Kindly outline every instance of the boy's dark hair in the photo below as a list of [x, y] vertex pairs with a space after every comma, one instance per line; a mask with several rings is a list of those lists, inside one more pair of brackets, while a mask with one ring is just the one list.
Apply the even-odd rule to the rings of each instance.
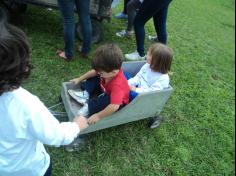
[[163, 74], [168, 74], [166, 73], [170, 72], [172, 62], [173, 58], [173, 53], [172, 49], [171, 49], [165, 45], [160, 43], [156, 43], [152, 45], [151, 46], [149, 50], [150, 54], [152, 58], [152, 60], [150, 66], [152, 70], [159, 72]]
[[107, 44], [100, 46], [95, 52], [94, 57], [93, 55], [92, 68], [95, 69], [97, 71], [101, 71], [110, 72], [114, 70], [120, 69], [122, 65], [123, 55], [122, 51], [121, 50], [117, 45], [113, 44]]
[[[28, 78], [30, 74], [31, 67], [30, 60], [30, 51], [28, 43], [25, 34], [21, 30], [14, 26], [7, 23], [8, 22], [3, 22], [4, 19], [0, 17], [0, 95], [1, 95], [5, 92], [7, 92], [16, 89], [20, 87], [23, 80]], [[1, 8], [0, 10], [0, 14], [2, 14]]]

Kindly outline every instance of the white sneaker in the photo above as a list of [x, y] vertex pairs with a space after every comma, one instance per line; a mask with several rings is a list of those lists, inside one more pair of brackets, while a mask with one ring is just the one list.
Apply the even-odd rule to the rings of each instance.
[[85, 105], [87, 103], [88, 99], [82, 98], [76, 95], [74, 90], [69, 89], [68, 92], [71, 97], [79, 103], [83, 105]]
[[88, 104], [87, 103], [85, 104], [84, 105], [77, 113], [78, 116], [82, 116], [87, 117], [89, 115]]
[[158, 42], [158, 37], [157, 36], [153, 36], [149, 35], [148, 38], [151, 42]]
[[129, 31], [123, 30], [121, 31], [116, 33], [116, 36], [121, 37], [131, 37], [133, 33], [133, 31]]
[[128, 60], [132, 61], [141, 60], [145, 60], [146, 56], [143, 56], [143, 57], [139, 55], [140, 54], [136, 51], [134, 52], [129, 54], [125, 54], [125, 58]]

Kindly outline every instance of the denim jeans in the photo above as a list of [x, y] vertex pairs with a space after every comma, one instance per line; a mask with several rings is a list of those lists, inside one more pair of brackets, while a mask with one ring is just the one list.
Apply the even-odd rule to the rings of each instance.
[[158, 38], [159, 42], [166, 44], [167, 42], [167, 36], [166, 25], [168, 9], [169, 5], [172, 0], [145, 0], [142, 4], [138, 12], [134, 21], [134, 26], [136, 38], [137, 50], [140, 56], [144, 56], [145, 54], [144, 44], [145, 38], [145, 29], [144, 27], [147, 22], [153, 17], [154, 24], [155, 28]]
[[65, 50], [65, 54], [67, 58], [72, 58], [73, 56], [74, 51], [75, 35], [75, 25], [74, 10], [75, 6], [78, 12], [80, 21], [79, 20], [82, 29], [83, 43], [81, 52], [85, 54], [87, 54], [90, 50], [92, 38], [92, 28], [89, 10], [90, 6], [90, 0], [58, 0], [58, 4], [63, 18], [64, 28], [64, 34]]
[[87, 91], [89, 93], [90, 97], [89, 101], [88, 102], [89, 116], [90, 116], [96, 113], [101, 111], [107, 107], [110, 103], [110, 96], [103, 92], [100, 86], [100, 78], [96, 76], [96, 77], [91, 78], [82, 83], [81, 86], [82, 89]]

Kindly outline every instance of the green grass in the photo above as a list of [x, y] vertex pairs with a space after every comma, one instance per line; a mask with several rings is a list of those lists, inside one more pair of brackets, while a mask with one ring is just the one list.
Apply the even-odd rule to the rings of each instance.
[[[175, 58], [172, 69], [174, 74], [171, 78], [171, 84], [175, 90], [162, 112], [164, 122], [160, 128], [152, 130], [147, 128], [148, 120], [141, 121], [104, 130], [90, 134], [86, 145], [82, 150], [72, 153], [66, 152], [63, 147], [59, 148], [47, 147], [53, 161], [53, 176], [100, 175], [104, 176], [137, 175], [141, 176], [148, 175], [156, 175], [160, 176], [169, 175], [185, 176], [190, 175], [234, 175], [235, 151], [235, 125], [234, 121], [235, 109], [235, 75], [235, 45], [234, 0], [175, 0], [170, 6], [168, 20], [169, 45], [175, 51]], [[32, 48], [32, 56], [35, 67], [30, 78], [24, 87], [39, 97], [48, 107], [57, 103], [60, 90], [61, 82], [70, 80], [90, 69], [90, 60], [83, 60], [76, 55], [76, 60], [70, 63], [66, 63], [55, 56], [56, 49], [63, 48], [62, 26], [60, 20], [59, 12], [34, 7], [30, 7], [26, 14], [18, 17], [20, 22], [14, 22], [28, 34]], [[121, 39], [116, 38], [114, 34], [125, 26], [125, 21], [112, 19], [110, 23], [104, 22], [105, 40], [94, 46], [90, 56], [101, 43], [115, 42], [121, 47], [124, 53], [132, 52], [135, 48], [135, 40]], [[155, 34], [153, 25], [151, 20], [146, 27], [148, 34]], [[122, 4], [114, 10], [114, 14], [122, 9]], [[151, 44], [146, 40], [146, 48]]]

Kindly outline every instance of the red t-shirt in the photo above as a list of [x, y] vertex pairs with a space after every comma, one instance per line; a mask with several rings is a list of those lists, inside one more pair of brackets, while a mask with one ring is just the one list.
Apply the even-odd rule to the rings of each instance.
[[122, 70], [121, 68], [119, 72], [111, 81], [110, 81], [106, 84], [105, 85], [105, 81], [102, 77], [101, 80], [100, 85], [103, 91], [109, 95], [110, 97], [110, 104], [121, 105], [130, 103], [129, 102], [129, 97], [130, 87], [129, 87], [127, 79], [126, 79]]

